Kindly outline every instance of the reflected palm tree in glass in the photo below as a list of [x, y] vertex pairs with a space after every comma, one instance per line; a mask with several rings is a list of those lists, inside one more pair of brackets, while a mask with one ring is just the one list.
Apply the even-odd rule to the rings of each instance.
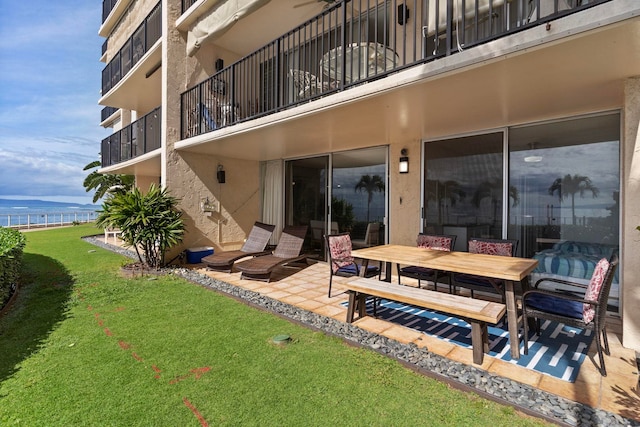
[[[502, 180], [494, 180], [492, 181], [486, 181], [480, 184], [474, 193], [472, 200], [472, 204], [477, 208], [480, 208], [481, 201], [487, 198], [490, 198], [492, 206], [493, 214], [492, 222], [494, 226], [499, 215], [498, 209], [502, 198]], [[509, 198], [513, 200], [512, 206], [514, 207], [518, 205], [520, 200], [518, 189], [513, 186], [509, 186]]]
[[576, 174], [572, 175], [568, 174], [561, 178], [557, 178], [549, 188], [548, 191], [549, 195], [554, 195], [557, 191], [560, 202], [564, 199], [571, 198], [572, 223], [574, 226], [576, 222], [575, 205], [575, 195], [579, 194], [582, 199], [586, 192], [591, 192], [593, 198], [597, 198], [600, 190], [594, 185], [589, 177]]
[[367, 203], [367, 224], [370, 219], [370, 205], [372, 201], [374, 192], [379, 192], [381, 193], [385, 191], [385, 184], [382, 178], [378, 175], [372, 175], [362, 175], [355, 187], [355, 191], [364, 191], [368, 194]]
[[426, 185], [427, 185], [428, 197], [427, 204], [429, 200], [433, 199], [437, 200], [438, 225], [442, 225], [443, 221], [445, 202], [448, 200], [451, 207], [455, 206], [457, 202], [464, 200], [466, 197], [466, 193], [462, 187], [457, 181], [451, 180], [446, 181], [434, 180], [427, 180]]

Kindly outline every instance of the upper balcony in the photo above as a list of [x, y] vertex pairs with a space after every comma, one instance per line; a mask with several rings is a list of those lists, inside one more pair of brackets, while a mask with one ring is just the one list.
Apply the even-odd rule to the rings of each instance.
[[158, 176], [160, 172], [159, 148], [161, 147], [161, 108], [158, 107], [143, 117], [102, 140], [101, 147], [101, 159], [103, 171], [108, 172], [115, 170], [119, 173], [153, 176]]
[[181, 99], [181, 137], [186, 139], [232, 125], [282, 111], [332, 94], [348, 90], [418, 65], [429, 63], [534, 27], [543, 26], [555, 20], [612, 0], [409, 0], [402, 2], [391, 0], [381, 2], [353, 0], [329, 5], [321, 13], [268, 44], [251, 53], [183, 93]]
[[160, 73], [156, 72], [161, 66], [162, 8], [160, 1], [132, 34], [103, 70], [102, 75], [102, 96], [98, 104], [145, 112], [150, 110], [160, 103], [160, 90], [161, 84]]
[[103, 0], [102, 24], [99, 30], [99, 35], [103, 37], [108, 37], [127, 9], [133, 0]]

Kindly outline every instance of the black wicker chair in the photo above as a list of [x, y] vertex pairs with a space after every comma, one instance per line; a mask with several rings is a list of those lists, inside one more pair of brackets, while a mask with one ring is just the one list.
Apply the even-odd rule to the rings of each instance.
[[[618, 265], [618, 257], [614, 254], [608, 261], [605, 257], [597, 264], [589, 285], [553, 278], [542, 278], [536, 282], [533, 289], [523, 294], [522, 304], [524, 331], [524, 353], [528, 355], [528, 318], [536, 318], [535, 326], [536, 334], [540, 334], [540, 319], [545, 319], [576, 327], [593, 330], [595, 334], [596, 344], [600, 362], [599, 370], [602, 376], [607, 376], [606, 371], [603, 350], [608, 355], [610, 354], [606, 332], [605, 316], [607, 309], [607, 303], [615, 271]], [[581, 291], [579, 295], [565, 291], [556, 291], [537, 289], [541, 282], [553, 282], [565, 285], [572, 285]]]

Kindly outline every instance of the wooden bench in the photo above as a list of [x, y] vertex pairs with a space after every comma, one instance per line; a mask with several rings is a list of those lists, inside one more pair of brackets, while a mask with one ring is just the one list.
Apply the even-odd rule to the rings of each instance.
[[[374, 279], [366, 278], [358, 278], [341, 285], [349, 291], [349, 302], [346, 323], [352, 323], [354, 319], [354, 313], [357, 306], [359, 318], [366, 316], [366, 307], [365, 300], [369, 296], [382, 298], [447, 313], [471, 323], [472, 335], [473, 363], [482, 364], [484, 353], [488, 352], [488, 335], [487, 324], [496, 324], [504, 315], [506, 311], [505, 304], [487, 301], [422, 289], [392, 284]], [[510, 337], [510, 339], [517, 339], [517, 337]]]

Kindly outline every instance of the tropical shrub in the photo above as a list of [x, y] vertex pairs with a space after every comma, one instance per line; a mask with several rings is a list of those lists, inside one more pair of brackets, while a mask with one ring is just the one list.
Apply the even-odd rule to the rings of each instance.
[[23, 234], [16, 230], [8, 228], [0, 227], [0, 308], [8, 300], [11, 294], [16, 288], [20, 274], [23, 250], [26, 244], [26, 240]]
[[178, 199], [169, 195], [166, 189], [161, 189], [153, 183], [149, 190], [146, 194], [136, 188], [124, 193], [117, 193], [107, 198], [103, 204], [96, 221], [98, 227], [121, 229], [120, 238], [127, 244], [134, 248], [141, 264], [147, 267], [156, 269], [163, 266], [166, 251], [182, 241], [184, 233], [184, 224], [181, 212], [176, 209]]

